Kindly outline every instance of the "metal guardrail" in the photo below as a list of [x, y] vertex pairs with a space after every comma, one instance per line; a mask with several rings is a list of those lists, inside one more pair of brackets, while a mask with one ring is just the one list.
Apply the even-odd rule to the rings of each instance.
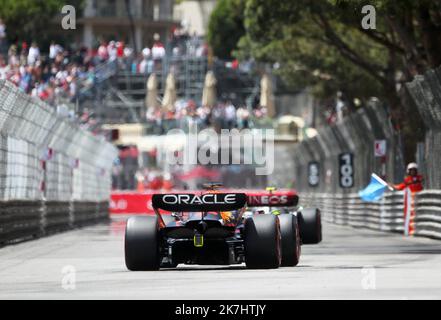
[[[381, 231], [395, 232], [404, 233], [404, 192], [393, 192], [385, 195], [380, 201], [371, 203], [362, 201], [356, 193], [344, 194], [309, 193], [301, 195], [301, 205], [305, 207], [310, 206], [322, 209], [324, 220], [331, 223], [359, 228], [366, 228]], [[414, 206], [415, 210], [415, 231], [414, 235], [441, 239], [441, 190], [428, 190], [416, 194]]]
[[358, 194], [335, 195], [331, 194], [305, 194], [301, 196], [303, 206], [314, 206], [322, 209], [325, 220], [331, 223], [362, 228], [366, 228], [383, 231], [389, 231], [402, 232], [404, 228], [404, 216], [403, 192], [387, 194], [381, 201], [374, 203], [370, 203], [364, 202], [359, 198]]
[[441, 190], [429, 190], [418, 193], [415, 200], [415, 205], [417, 209], [415, 220], [416, 227], [415, 234], [417, 235], [431, 237], [441, 239]]
[[68, 202], [26, 201], [8, 201], [6, 202], [0, 202], [0, 246], [16, 242], [35, 238], [74, 228], [105, 221], [109, 219], [109, 202], [76, 202], [72, 201]]
[[11, 242], [43, 235], [104, 219], [108, 214], [106, 207], [110, 198], [112, 164], [117, 155], [117, 150], [102, 138], [93, 135], [67, 119], [60, 117], [54, 109], [40, 100], [31, 97], [22, 92], [11, 83], [6, 81], [0, 81], [0, 245]]

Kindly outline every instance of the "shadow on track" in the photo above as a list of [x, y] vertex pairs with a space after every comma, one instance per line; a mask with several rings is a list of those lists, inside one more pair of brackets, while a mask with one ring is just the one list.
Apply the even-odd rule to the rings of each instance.
[[223, 271], [242, 270], [251, 270], [253, 269], [248, 269], [244, 266], [217, 266], [209, 267], [211, 266], [206, 267], [201, 265], [185, 265], [185, 267], [178, 268], [180, 267], [174, 268], [161, 268], [160, 271]]

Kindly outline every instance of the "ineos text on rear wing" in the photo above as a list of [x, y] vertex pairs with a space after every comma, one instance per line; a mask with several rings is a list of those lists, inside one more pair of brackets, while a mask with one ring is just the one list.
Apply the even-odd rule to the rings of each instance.
[[292, 207], [298, 205], [298, 195], [293, 192], [258, 192], [254, 193], [247, 193], [247, 203], [248, 207]]

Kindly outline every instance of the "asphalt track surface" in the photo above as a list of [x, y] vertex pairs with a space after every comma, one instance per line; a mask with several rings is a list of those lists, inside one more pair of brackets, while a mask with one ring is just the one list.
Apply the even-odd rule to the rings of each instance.
[[247, 300], [262, 299], [441, 299], [441, 241], [419, 238], [405, 238], [399, 235], [324, 224], [324, 241], [318, 246], [303, 246], [301, 262], [297, 267], [272, 270], [248, 270], [243, 266], [180, 266], [176, 269], [153, 272], [128, 272], [124, 263], [123, 243], [125, 219], [117, 219], [110, 223], [73, 231], [11, 246], [0, 249], [0, 299], [186, 299], [243, 299]]

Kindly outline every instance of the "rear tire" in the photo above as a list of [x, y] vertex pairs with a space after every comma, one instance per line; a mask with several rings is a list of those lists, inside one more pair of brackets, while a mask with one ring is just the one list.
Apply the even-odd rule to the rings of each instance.
[[257, 269], [265, 269], [278, 268], [281, 263], [282, 255], [280, 225], [278, 217], [274, 215], [256, 215], [245, 220], [244, 233], [245, 261], [248, 268]]
[[319, 209], [313, 208], [305, 209], [297, 214], [300, 230], [300, 235], [302, 244], [319, 244], [322, 240], [322, 233], [321, 214]]
[[290, 267], [295, 266], [299, 263], [301, 252], [301, 242], [298, 223], [297, 219], [294, 215], [290, 214], [281, 214], [279, 216], [281, 233], [282, 241], [282, 266]]
[[158, 270], [160, 265], [159, 238], [159, 233], [158, 218], [155, 216], [144, 216], [140, 217], [132, 217], [127, 221], [125, 237], [125, 262], [128, 269], [132, 271], [147, 271]]

